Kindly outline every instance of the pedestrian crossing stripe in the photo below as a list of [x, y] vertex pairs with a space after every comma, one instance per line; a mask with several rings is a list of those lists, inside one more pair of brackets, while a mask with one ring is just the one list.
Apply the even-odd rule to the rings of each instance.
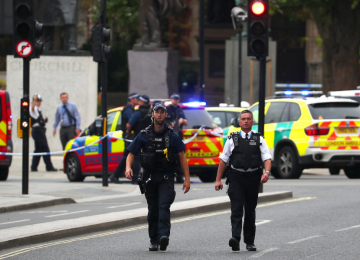
[[[26, 248], [5, 254], [0, 256], [0, 260], [5, 259], [36, 250], [50, 247], [74, 242], [87, 240], [90, 239], [103, 237], [116, 234], [134, 231], [146, 229], [148, 228], [148, 225], [143, 225], [139, 226], [109, 232], [105, 232], [100, 234], [96, 234], [88, 236], [60, 241], [32, 247]], [[226, 211], [213, 212], [215, 213], [202, 214], [194, 216], [173, 220], [170, 222], [173, 224], [193, 220], [221, 215], [230, 213], [230, 210], [224, 210]], [[261, 204], [258, 205], [257, 208], [272, 206], [282, 204], [302, 201], [316, 199], [316, 197], [302, 197], [304, 198], [291, 199]]]

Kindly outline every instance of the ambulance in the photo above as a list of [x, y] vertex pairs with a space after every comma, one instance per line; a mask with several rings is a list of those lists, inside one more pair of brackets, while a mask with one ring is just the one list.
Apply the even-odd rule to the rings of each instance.
[[[12, 134], [12, 119], [10, 101], [10, 97], [8, 92], [4, 90], [0, 90], [0, 152], [5, 153], [10, 153], [13, 151]], [[0, 181], [3, 181], [7, 180], [10, 166], [12, 161], [12, 156], [4, 155], [0, 155]]]

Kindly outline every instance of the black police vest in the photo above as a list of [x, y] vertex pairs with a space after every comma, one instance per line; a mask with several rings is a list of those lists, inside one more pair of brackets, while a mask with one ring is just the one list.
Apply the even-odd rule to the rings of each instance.
[[146, 106], [141, 106], [140, 105], [139, 110], [141, 114], [141, 118], [135, 125], [132, 129], [134, 132], [135, 136], [138, 135], [138, 134], [152, 123], [151, 116], [151, 110], [150, 105]]
[[146, 170], [153, 173], [169, 173], [167, 174], [175, 173], [176, 167], [180, 160], [178, 155], [170, 146], [171, 135], [173, 131], [170, 127], [166, 126], [166, 130], [160, 134], [156, 133], [153, 129], [153, 125], [151, 125], [141, 132], [145, 132], [147, 137], [147, 148], [141, 150], [141, 166]]
[[230, 163], [234, 168], [248, 170], [246, 169], [253, 168], [251, 169], [262, 167], [263, 163], [261, 157], [260, 144], [260, 138], [261, 134], [252, 132], [251, 137], [247, 140], [241, 137], [241, 135], [237, 133], [232, 133], [229, 137], [229, 139], [232, 138], [234, 143], [234, 148], [230, 157]]
[[130, 110], [134, 111], [134, 107], [130, 104], [128, 103], [124, 108], [121, 114], [121, 129], [123, 132], [124, 134], [126, 131], [126, 126], [129, 120], [129, 118], [125, 118], [124, 115], [125, 113], [124, 112], [128, 109], [132, 109]]
[[39, 115], [37, 119], [33, 119], [35, 118], [31, 117], [31, 125], [32, 126], [37, 123], [38, 123], [40, 127], [45, 127], [45, 121], [43, 117], [41, 112], [38, 110]]

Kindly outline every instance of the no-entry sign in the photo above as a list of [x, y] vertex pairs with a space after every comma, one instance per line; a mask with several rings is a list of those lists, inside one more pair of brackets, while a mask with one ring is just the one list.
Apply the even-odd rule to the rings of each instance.
[[18, 43], [16, 49], [17, 54], [22, 57], [28, 57], [33, 51], [33, 47], [30, 42], [26, 41], [22, 41]]

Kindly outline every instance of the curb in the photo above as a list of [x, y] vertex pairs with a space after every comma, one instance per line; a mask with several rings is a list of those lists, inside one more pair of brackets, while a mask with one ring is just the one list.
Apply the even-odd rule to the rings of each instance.
[[59, 199], [55, 199], [49, 200], [36, 202], [18, 205], [5, 207], [0, 207], [0, 213], [5, 213], [24, 210], [34, 209], [52, 206], [64, 204], [68, 204], [77, 203], [71, 198], [57, 198]]
[[[99, 222], [88, 225], [80, 224], [77, 226], [69, 226], [63, 229], [48, 230], [40, 234], [33, 234], [29, 233], [29, 235], [15, 238], [5, 241], [0, 241], [0, 249], [5, 249], [32, 244], [47, 242], [51, 240], [61, 239], [69, 237], [82, 235], [95, 232], [105, 231], [111, 229], [123, 228], [128, 226], [132, 226], [147, 223], [147, 208], [135, 209], [130, 212], [122, 219], [116, 219], [105, 222]], [[226, 201], [223, 199], [218, 203], [209, 203], [206, 205], [198, 206], [190, 201], [180, 202], [178, 208], [171, 211], [171, 217], [181, 217], [196, 214], [204, 213], [212, 211], [224, 210], [230, 208], [230, 201]], [[266, 195], [258, 198], [258, 203], [275, 201], [293, 197], [292, 191], [280, 192]], [[88, 218], [93, 218], [97, 216], [92, 216]], [[208, 201], [214, 198], [211, 198], [206, 200]], [[66, 220], [61, 223], [63, 223], [70, 220]], [[41, 223], [36, 225], [42, 225]]]

